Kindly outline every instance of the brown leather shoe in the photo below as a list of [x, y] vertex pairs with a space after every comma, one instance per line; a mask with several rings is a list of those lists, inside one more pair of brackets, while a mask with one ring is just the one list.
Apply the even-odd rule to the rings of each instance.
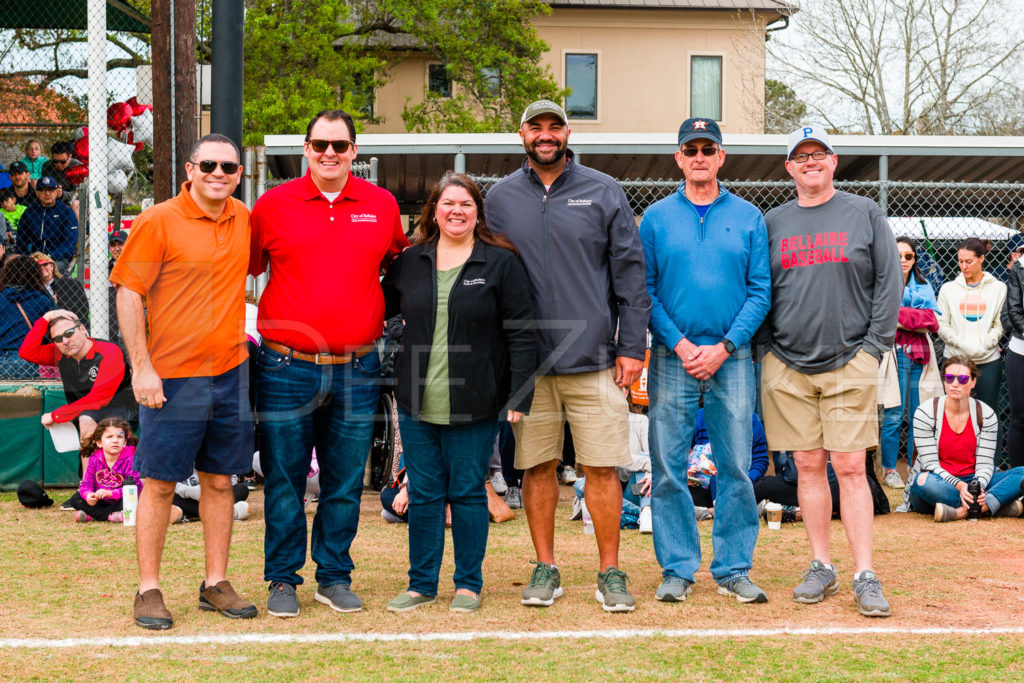
[[247, 619], [257, 617], [258, 611], [254, 604], [241, 598], [234, 590], [228, 581], [224, 580], [211, 587], [207, 587], [204, 581], [201, 585], [199, 593], [199, 609], [207, 611], [217, 611], [226, 617]]
[[151, 589], [141, 594], [137, 593], [134, 602], [134, 620], [136, 625], [145, 629], [158, 630], [170, 629], [173, 624], [172, 616], [165, 606], [162, 593], [159, 589]]

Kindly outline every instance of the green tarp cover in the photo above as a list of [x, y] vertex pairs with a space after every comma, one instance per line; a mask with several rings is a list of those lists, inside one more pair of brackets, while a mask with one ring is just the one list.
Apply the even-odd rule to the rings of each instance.
[[[55, 385], [38, 385], [42, 395], [41, 406], [37, 414], [31, 416], [8, 418], [0, 407], [0, 490], [14, 490], [22, 480], [29, 479], [41, 482], [46, 486], [78, 486], [78, 452], [57, 453], [53, 447], [52, 441], [39, 421], [43, 411], [51, 412], [66, 403], [62, 387]], [[0, 393], [13, 393], [17, 387], [0, 387]]]

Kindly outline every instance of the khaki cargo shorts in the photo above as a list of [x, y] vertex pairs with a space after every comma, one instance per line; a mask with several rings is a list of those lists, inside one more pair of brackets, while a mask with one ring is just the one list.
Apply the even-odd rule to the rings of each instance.
[[537, 377], [530, 413], [513, 426], [516, 443], [515, 468], [524, 470], [552, 460], [561, 460], [565, 420], [569, 422], [577, 463], [586, 466], [607, 467], [628, 465], [631, 461], [628, 442], [628, 404], [623, 390], [614, 383], [615, 367], [604, 370], [564, 375], [546, 375]]
[[769, 448], [774, 451], [808, 451], [823, 448], [831, 452], [854, 452], [878, 446], [877, 387], [879, 362], [866, 351], [860, 350], [847, 364], [835, 370], [819, 374], [804, 374], [787, 366], [770, 352], [763, 358], [761, 387], [765, 429]]

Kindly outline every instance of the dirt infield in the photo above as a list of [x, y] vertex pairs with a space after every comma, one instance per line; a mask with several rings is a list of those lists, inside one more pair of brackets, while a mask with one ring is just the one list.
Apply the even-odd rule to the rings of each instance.
[[[834, 556], [843, 590], [819, 605], [793, 603], [790, 593], [810, 558], [802, 524], [788, 524], [773, 532], [762, 523], [752, 576], [768, 593], [769, 603], [746, 606], [719, 594], [706, 568], [710, 557], [710, 521], [699, 524], [706, 553], [695, 591], [684, 604], [662, 604], [652, 597], [661, 579], [650, 536], [623, 530], [621, 558], [638, 605], [634, 613], [606, 614], [594, 599], [597, 565], [595, 538], [583, 534], [581, 523], [568, 521], [571, 489], [563, 486], [556, 531], [556, 549], [566, 595], [548, 609], [521, 607], [518, 594], [530, 576], [532, 549], [523, 512], [509, 524], [491, 525], [484, 575], [483, 606], [475, 615], [453, 615], [446, 608], [453, 594], [451, 549], [448, 535], [438, 605], [397, 616], [384, 611], [386, 602], [406, 588], [407, 527], [383, 522], [375, 494], [365, 493], [359, 533], [354, 545], [353, 588], [366, 603], [361, 614], [340, 615], [313, 601], [312, 568], [307, 564], [299, 594], [302, 614], [296, 619], [278, 619], [265, 615], [266, 584], [262, 580], [262, 492], [251, 495], [251, 519], [236, 524], [229, 575], [239, 592], [254, 600], [262, 613], [257, 620], [231, 621], [197, 610], [197, 590], [202, 577], [202, 532], [198, 522], [170, 528], [164, 560], [163, 592], [176, 621], [170, 635], [466, 632], [688, 629], [804, 629], [874, 627], [887, 629], [1021, 627], [1024, 603], [1024, 518], [938, 524], [923, 515], [897, 513], [875, 519], [875, 566], [895, 613], [888, 619], [867, 619], [856, 612], [849, 589], [852, 565], [840, 523], [832, 523]], [[6, 578], [0, 597], [0, 639], [137, 636], [159, 638], [131, 625], [131, 602], [137, 576], [132, 531], [109, 523], [74, 524], [71, 512], [28, 510], [10, 500], [0, 503], [0, 574]], [[880, 642], [956, 642], [965, 636], [847, 635], [836, 639], [872, 649]], [[986, 637], [985, 642], [1018, 661], [1024, 639], [1020, 635]], [[520, 642], [513, 647], [525, 654], [537, 649], [572, 650], [564, 643]], [[0, 674], [24, 658], [14, 650], [0, 646]], [[236, 649], [258, 654], [264, 647], [247, 645]], [[58, 660], [72, 656], [72, 651], [47, 655]], [[269, 648], [283, 657], [289, 647]], [[407, 647], [381, 644], [383, 651]], [[717, 677], [713, 670], [703, 670], [703, 676]], [[427, 644], [412, 649], [429, 652]]]

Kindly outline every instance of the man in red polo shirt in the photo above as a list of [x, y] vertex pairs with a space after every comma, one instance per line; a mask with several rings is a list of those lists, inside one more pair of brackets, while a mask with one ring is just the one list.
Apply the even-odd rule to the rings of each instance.
[[353, 564], [348, 551], [357, 529], [363, 475], [379, 396], [380, 360], [375, 341], [382, 334], [384, 303], [379, 274], [409, 242], [403, 231], [396, 199], [386, 191], [350, 174], [357, 151], [352, 117], [339, 109], [319, 112], [308, 124], [303, 153], [308, 161], [307, 175], [266, 192], [253, 207], [249, 273], [259, 276], [270, 266], [270, 279], [259, 303], [258, 329], [263, 338], [256, 359], [256, 406], [261, 426], [261, 458], [265, 481], [265, 580], [270, 582], [268, 613], [282, 618], [299, 615], [296, 587], [304, 581], [298, 573], [306, 558], [306, 524], [302, 497], [315, 446], [320, 467], [321, 492], [312, 530], [311, 546], [318, 588], [314, 599], [340, 612], [359, 612], [363, 603], [350, 589]]

